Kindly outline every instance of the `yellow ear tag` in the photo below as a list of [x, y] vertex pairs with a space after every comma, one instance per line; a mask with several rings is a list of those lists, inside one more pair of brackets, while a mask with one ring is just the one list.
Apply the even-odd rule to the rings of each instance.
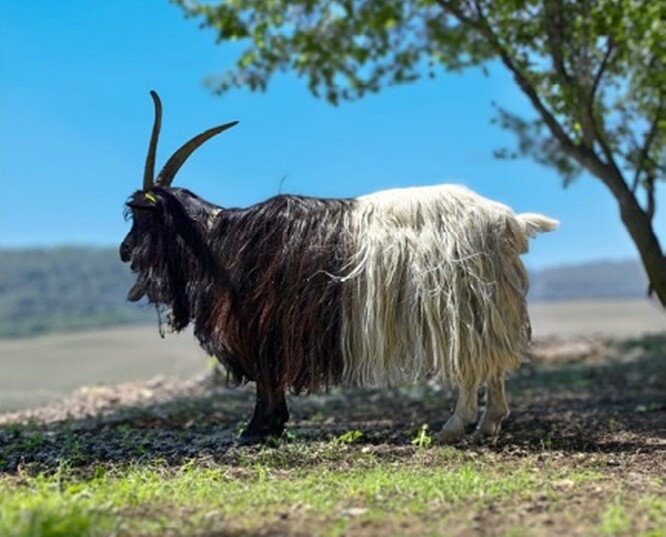
[[144, 197], [153, 203], [156, 203], [157, 201], [156, 197], [150, 193], [146, 193]]

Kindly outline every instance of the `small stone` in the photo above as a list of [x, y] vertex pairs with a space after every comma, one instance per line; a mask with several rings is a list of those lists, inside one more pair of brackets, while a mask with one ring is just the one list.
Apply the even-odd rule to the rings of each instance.
[[357, 507], [354, 507], [343, 510], [340, 514], [342, 515], [340, 516], [353, 517], [357, 517], [367, 513], [368, 509], [366, 508]]

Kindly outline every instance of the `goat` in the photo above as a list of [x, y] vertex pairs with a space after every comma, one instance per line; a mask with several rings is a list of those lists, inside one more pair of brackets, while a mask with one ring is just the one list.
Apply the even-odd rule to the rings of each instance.
[[254, 414], [239, 441], [251, 444], [282, 433], [289, 416], [284, 392], [307, 393], [339, 384], [386, 386], [434, 375], [459, 389], [455, 411], [438, 435], [443, 442], [458, 441], [477, 416], [477, 390], [487, 384], [487, 406], [475, 434], [496, 435], [509, 412], [504, 389], [504, 374], [517, 367], [527, 351], [531, 333], [525, 298], [529, 280], [519, 256], [528, 250], [528, 237], [556, 228], [557, 221], [535, 214], [516, 214], [507, 206], [484, 198], [461, 186], [447, 185], [389, 190], [350, 199], [326, 199], [282, 194], [247, 208], [223, 208], [208, 202], [189, 191], [171, 186], [175, 174], [192, 152], [211, 137], [235, 125], [236, 121], [200, 133], [177, 150], [154, 180], [154, 164], [162, 111], [160, 99], [154, 91], [155, 119], [146, 160], [143, 187], [129, 198], [126, 211], [133, 225], [120, 246], [120, 256], [138, 276], [127, 297], [134, 302], [145, 296], [160, 312], [167, 311], [170, 328], [178, 332], [191, 323], [200, 345], [226, 367], [233, 381], [257, 383]]

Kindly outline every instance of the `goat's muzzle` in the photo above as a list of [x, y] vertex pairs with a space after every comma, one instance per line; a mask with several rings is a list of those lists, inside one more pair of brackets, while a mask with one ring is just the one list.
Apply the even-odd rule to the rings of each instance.
[[123, 263], [127, 263], [131, 260], [132, 248], [130, 242], [127, 237], [121, 244], [119, 250], [120, 259]]

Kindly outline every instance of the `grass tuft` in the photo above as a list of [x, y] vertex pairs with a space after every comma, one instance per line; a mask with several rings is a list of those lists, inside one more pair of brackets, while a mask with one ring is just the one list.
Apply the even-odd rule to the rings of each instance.
[[[537, 482], [534, 474], [519, 464], [506, 471], [488, 463], [456, 460], [450, 448], [413, 452], [413, 459], [397, 462], [378, 460], [360, 451], [339, 454], [337, 465], [322, 465], [315, 471], [308, 467], [302, 468], [294, 457], [296, 448], [283, 450], [264, 449], [246, 457], [237, 465], [204, 465], [195, 460], [174, 468], [163, 464], [96, 467], [83, 476], [65, 466], [52, 475], [23, 476], [19, 479], [0, 478], [0, 535], [14, 537], [43, 536], [92, 536], [124, 531], [149, 535], [167, 531], [179, 535], [204, 524], [210, 526], [230, 519], [250, 530], [257, 529], [262, 520], [280, 519], [281, 514], [296, 512], [301, 516], [329, 521], [326, 527], [333, 534], [346, 528], [345, 516], [359, 516], [368, 523], [384, 519], [386, 513], [404, 520], [439, 512], [457, 504], [485, 504], [535, 490]], [[332, 456], [327, 446], [320, 446], [309, 453], [310, 457], [320, 457], [323, 461]], [[257, 514], [248, 518], [247, 512]]]

